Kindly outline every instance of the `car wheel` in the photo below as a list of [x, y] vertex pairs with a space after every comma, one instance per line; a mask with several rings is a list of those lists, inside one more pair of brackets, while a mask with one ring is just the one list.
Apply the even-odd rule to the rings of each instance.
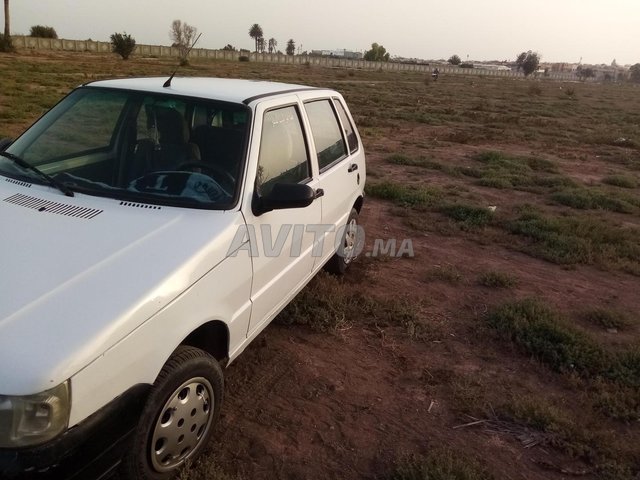
[[187, 460], [192, 461], [200, 454], [208, 442], [220, 413], [223, 396], [223, 374], [217, 361], [204, 351], [191, 347], [179, 347], [163, 367], [153, 386], [142, 413], [132, 441], [132, 447], [123, 460], [120, 470], [123, 478], [134, 480], [166, 480], [174, 477]]
[[352, 208], [345, 227], [342, 241], [336, 254], [330, 259], [326, 265], [326, 270], [334, 274], [341, 275], [345, 273], [351, 263], [356, 259], [361, 247], [360, 228], [358, 224], [358, 213], [356, 209]]

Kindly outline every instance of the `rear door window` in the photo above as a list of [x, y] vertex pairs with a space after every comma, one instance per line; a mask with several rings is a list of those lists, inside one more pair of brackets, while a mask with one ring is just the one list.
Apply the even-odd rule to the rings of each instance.
[[356, 135], [352, 124], [350, 121], [345, 108], [341, 101], [334, 97], [334, 102], [344, 129], [345, 137], [346, 137], [350, 153], [354, 153], [358, 148], [358, 140]]
[[319, 167], [321, 171], [327, 168], [334, 163], [346, 157], [347, 152], [343, 136], [334, 110], [330, 99], [307, 102], [305, 107], [311, 128], [311, 132], [315, 143], [318, 159]]

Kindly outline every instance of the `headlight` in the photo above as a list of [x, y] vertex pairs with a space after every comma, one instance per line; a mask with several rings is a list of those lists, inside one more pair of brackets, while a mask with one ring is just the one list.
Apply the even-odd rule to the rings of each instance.
[[49, 441], [65, 430], [68, 425], [70, 410], [70, 391], [69, 382], [65, 382], [57, 387], [42, 393], [28, 396], [6, 396], [0, 395], [0, 448], [11, 448], [31, 446]]

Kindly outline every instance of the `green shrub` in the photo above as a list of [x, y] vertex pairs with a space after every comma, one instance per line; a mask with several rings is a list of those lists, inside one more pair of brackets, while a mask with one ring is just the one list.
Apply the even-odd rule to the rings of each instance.
[[444, 167], [437, 162], [424, 157], [412, 158], [407, 156], [403, 154], [392, 154], [386, 158], [386, 161], [396, 165], [413, 166], [432, 169], [435, 170], [440, 170]]
[[636, 265], [640, 263], [640, 246], [637, 240], [640, 233], [637, 229], [613, 226], [601, 219], [590, 217], [548, 217], [530, 207], [523, 207], [518, 218], [502, 223], [509, 232], [528, 238], [531, 243], [524, 248], [530, 254], [558, 264], [599, 264], [603, 266], [612, 265], [624, 266], [630, 264]]
[[409, 456], [398, 462], [394, 472], [388, 476], [388, 480], [493, 480], [494, 478], [480, 463], [467, 455], [463, 455], [458, 451], [442, 448], [432, 449], [426, 456]]
[[242, 55], [238, 58], [240, 62], [248, 62], [250, 61], [250, 57], [246, 55]]
[[617, 311], [609, 309], [599, 308], [585, 312], [583, 316], [587, 321], [595, 325], [608, 329], [614, 329], [623, 330], [631, 325], [628, 318], [623, 314]]
[[136, 47], [136, 43], [135, 39], [131, 37], [131, 35], [124, 33], [115, 33], [111, 35], [112, 51], [120, 55], [124, 59], [122, 60], [127, 60], [134, 51]]
[[508, 274], [495, 271], [489, 271], [480, 275], [477, 282], [481, 285], [492, 288], [509, 288], [513, 287], [517, 283], [515, 278]]
[[573, 188], [554, 193], [551, 198], [557, 203], [577, 209], [581, 209], [585, 210], [592, 209], [601, 209], [621, 213], [633, 213], [635, 210], [635, 206], [626, 200], [607, 193], [585, 188]]
[[487, 208], [461, 204], [451, 204], [441, 207], [440, 211], [447, 216], [460, 223], [465, 228], [480, 228], [489, 224], [493, 217], [493, 212]]
[[33, 37], [58, 39], [57, 33], [53, 27], [46, 26], [40, 25], [36, 25], [31, 27], [30, 28], [30, 32], [29, 36]]
[[616, 175], [611, 175], [603, 178], [602, 182], [610, 185], [617, 186], [622, 188], [633, 189], [638, 187], [638, 182], [636, 178], [629, 175], [620, 174]]
[[0, 52], [15, 52], [15, 48], [12, 41], [11, 37], [5, 37], [4, 34], [0, 34]]
[[526, 353], [531, 355], [554, 370], [561, 372], [575, 372], [587, 379], [605, 379], [623, 386], [633, 388], [640, 388], [640, 348], [636, 347], [619, 353], [612, 353], [606, 350], [584, 333], [570, 326], [566, 320], [538, 300], [527, 299], [501, 305], [488, 315], [487, 322], [502, 338], [512, 341]]
[[387, 181], [374, 184], [367, 184], [366, 191], [371, 196], [393, 201], [395, 203], [401, 206], [410, 207], [425, 207], [434, 205], [440, 196], [440, 192], [436, 190], [422, 187], [407, 186]]
[[596, 376], [607, 372], [611, 366], [611, 359], [597, 344], [584, 334], [563, 324], [558, 315], [545, 305], [536, 300], [529, 299], [505, 304], [491, 312], [487, 319], [489, 325], [493, 328], [504, 338], [514, 342], [527, 353], [532, 355], [555, 370], [564, 372], [575, 371], [584, 376]]

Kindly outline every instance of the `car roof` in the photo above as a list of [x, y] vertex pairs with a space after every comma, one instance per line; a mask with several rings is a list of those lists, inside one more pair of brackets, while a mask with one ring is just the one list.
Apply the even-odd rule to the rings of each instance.
[[90, 86], [131, 90], [154, 93], [171, 94], [248, 104], [259, 98], [305, 90], [315, 90], [316, 88], [302, 85], [256, 80], [249, 80], [206, 77], [177, 77], [173, 78], [169, 87], [162, 87], [169, 77], [146, 77], [144, 78], [130, 78], [103, 80], [91, 82], [85, 85]]

